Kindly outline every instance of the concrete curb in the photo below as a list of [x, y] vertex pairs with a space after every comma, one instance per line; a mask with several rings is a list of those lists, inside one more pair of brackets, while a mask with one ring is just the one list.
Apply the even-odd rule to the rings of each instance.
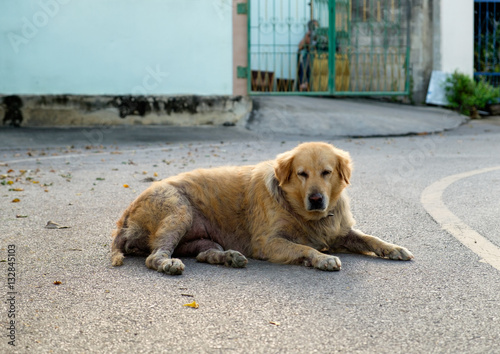
[[254, 97], [254, 108], [246, 124], [247, 129], [259, 134], [286, 134], [304, 136], [329, 137], [383, 137], [415, 135], [437, 133], [456, 128], [469, 121], [469, 118], [452, 111], [437, 107], [421, 106], [414, 106], [367, 99], [340, 99], [309, 97], [262, 97]]

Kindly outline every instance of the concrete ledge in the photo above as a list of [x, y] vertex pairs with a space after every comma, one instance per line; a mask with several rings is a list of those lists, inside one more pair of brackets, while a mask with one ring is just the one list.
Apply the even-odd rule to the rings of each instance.
[[242, 120], [246, 120], [252, 109], [252, 102], [250, 98], [241, 96], [197, 96], [193, 95], [175, 96], [89, 96], [64, 95], [45, 95], [41, 96], [0, 96], [0, 117], [4, 125], [9, 125], [33, 127], [48, 126], [84, 126], [107, 125], [167, 125], [186, 126], [209, 125], [233, 125]]

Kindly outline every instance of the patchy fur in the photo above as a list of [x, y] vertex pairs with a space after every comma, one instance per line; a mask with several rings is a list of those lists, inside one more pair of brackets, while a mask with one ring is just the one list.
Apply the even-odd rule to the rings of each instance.
[[344, 190], [350, 182], [352, 166], [349, 154], [326, 143], [306, 143], [277, 156], [276, 160], [263, 162], [254, 166], [222, 167], [211, 169], [199, 169], [155, 182], [128, 207], [117, 224], [118, 229], [114, 231], [111, 256], [113, 266], [123, 265], [124, 254], [147, 255], [146, 263], [147, 267], [169, 274], [182, 274], [185, 265], [175, 257], [196, 256], [198, 261], [235, 267], [246, 267], [247, 257], [280, 263], [301, 264], [329, 271], [341, 269], [340, 259], [328, 253], [343, 251], [377, 255], [391, 259], [409, 260], [414, 257], [407, 249], [388, 243], [353, 228], [355, 222], [350, 211], [348, 198]]

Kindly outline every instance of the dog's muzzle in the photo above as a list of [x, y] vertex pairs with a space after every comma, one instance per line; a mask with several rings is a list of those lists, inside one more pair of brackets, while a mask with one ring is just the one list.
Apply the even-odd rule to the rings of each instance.
[[308, 210], [312, 211], [313, 210], [324, 210], [325, 208], [325, 200], [324, 196], [320, 193], [313, 193], [308, 196]]

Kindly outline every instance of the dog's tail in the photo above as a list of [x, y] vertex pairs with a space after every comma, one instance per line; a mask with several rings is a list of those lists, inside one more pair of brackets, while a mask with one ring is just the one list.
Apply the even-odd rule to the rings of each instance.
[[149, 235], [149, 231], [129, 218], [130, 215], [127, 209], [122, 217], [117, 223], [117, 229], [112, 232], [113, 240], [111, 246], [111, 261], [113, 266], [119, 266], [123, 265], [124, 254], [143, 255], [149, 255], [151, 250], [150, 250], [148, 242]]
[[113, 231], [112, 235], [113, 239], [111, 247], [111, 260], [112, 266], [119, 266], [123, 265], [124, 254], [123, 251], [123, 247], [125, 239], [124, 238], [119, 236], [119, 230], [113, 230]]

